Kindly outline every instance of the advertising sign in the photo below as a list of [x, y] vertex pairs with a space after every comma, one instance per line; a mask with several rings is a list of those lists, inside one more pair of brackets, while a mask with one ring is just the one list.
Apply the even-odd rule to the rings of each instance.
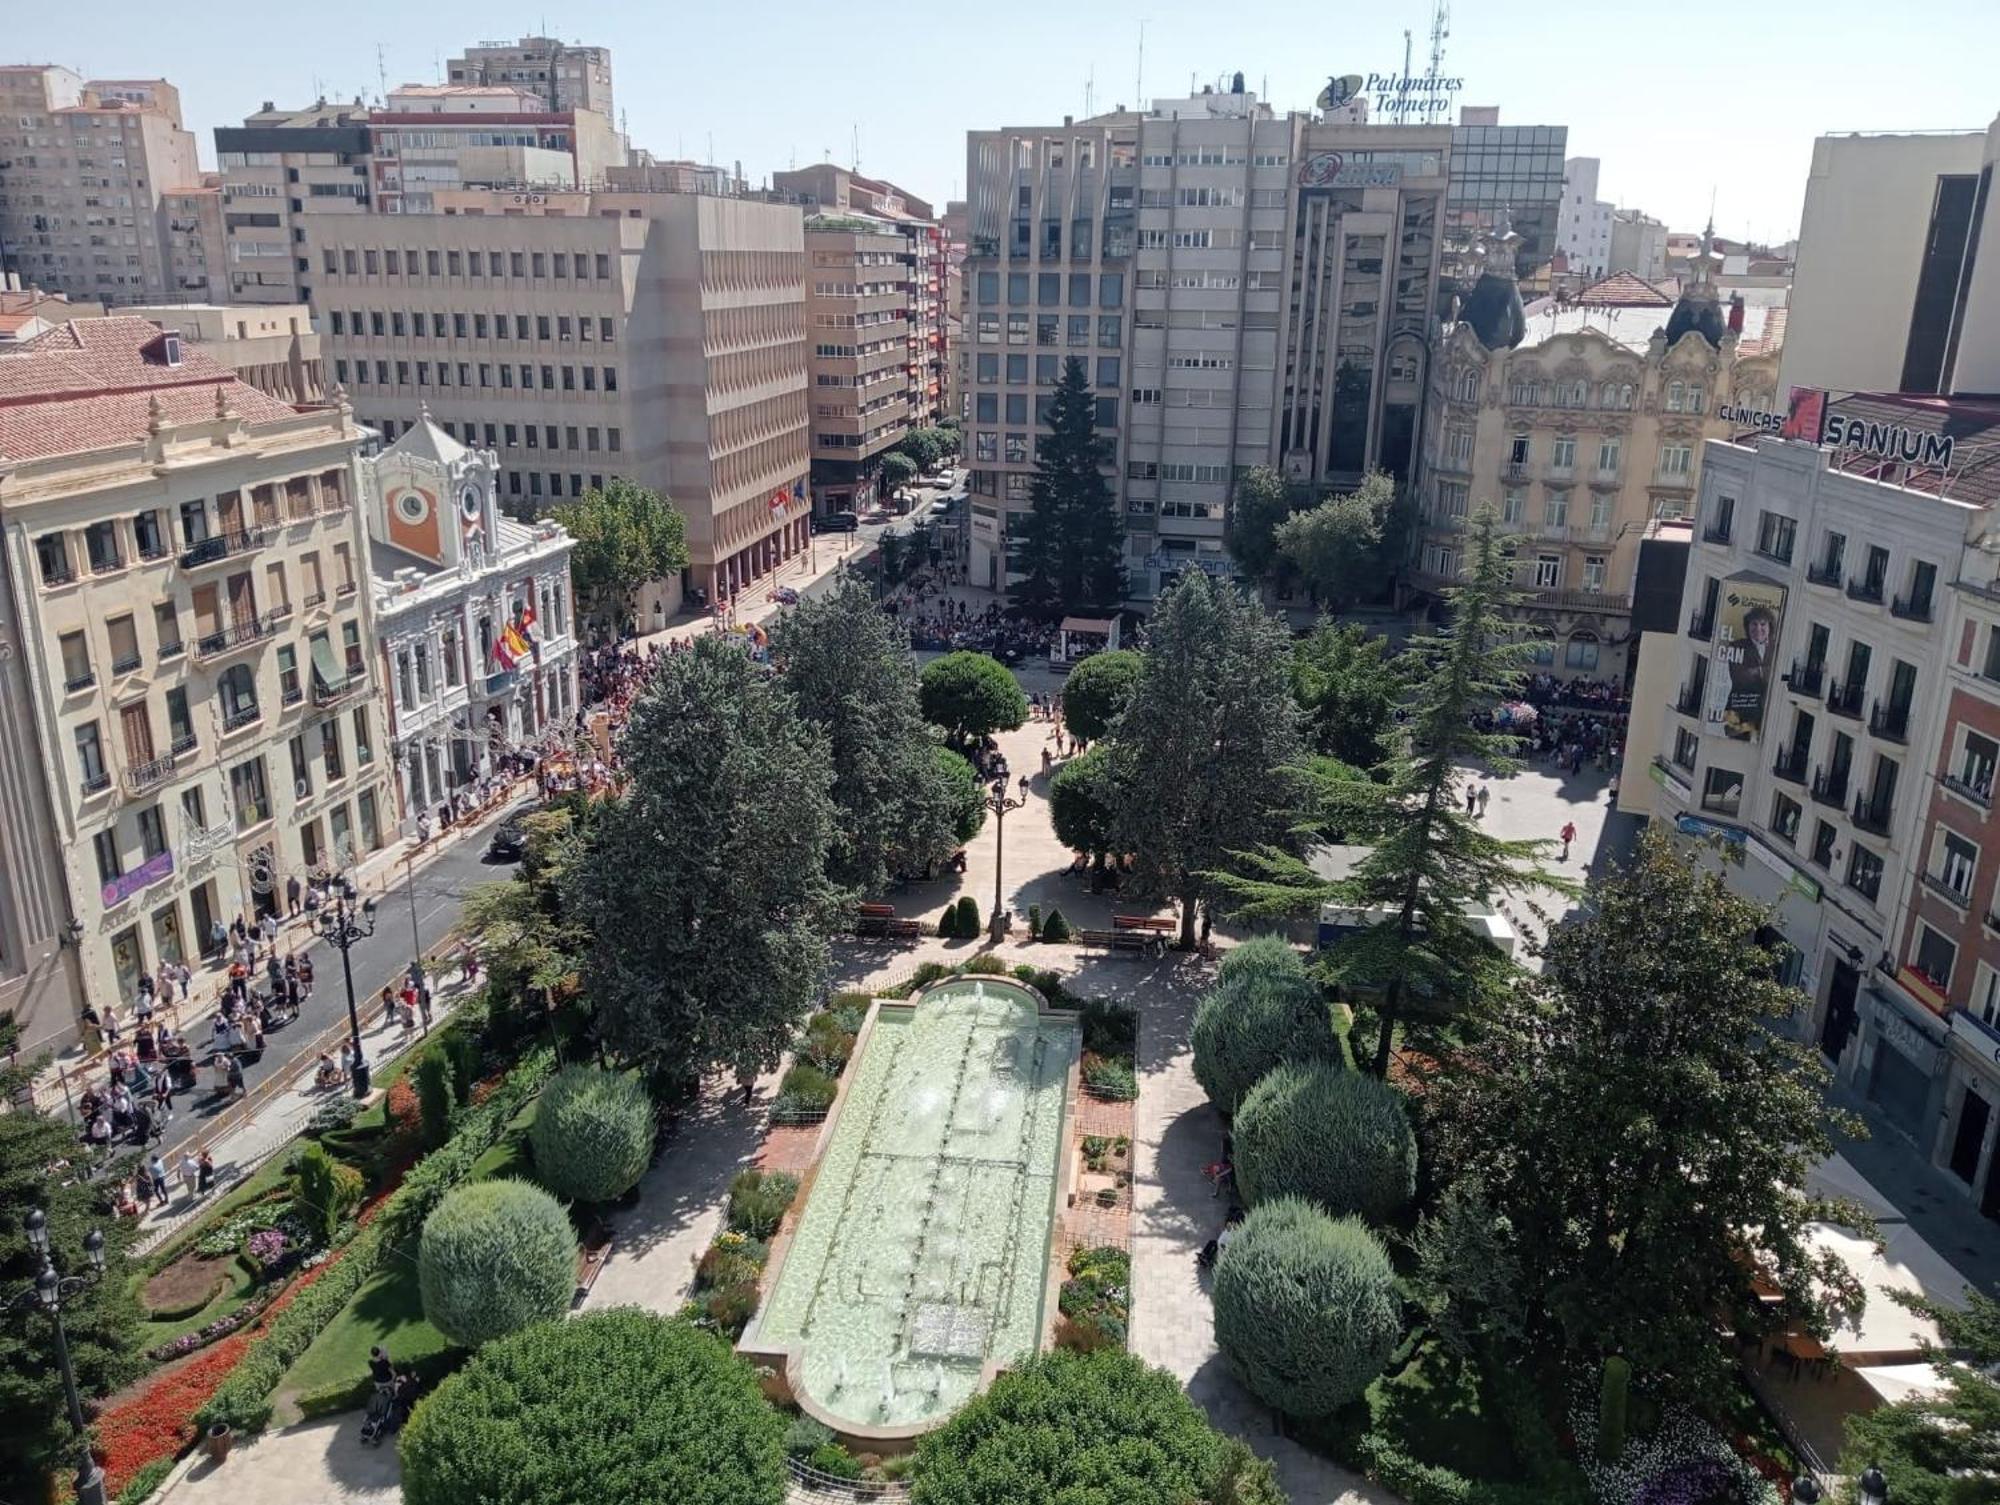
[[1819, 443], [1825, 415], [1827, 394], [1824, 390], [1795, 387], [1790, 390], [1787, 415], [1780, 432], [1782, 438], [1812, 443]]
[[104, 884], [101, 890], [102, 907], [109, 910], [140, 891], [170, 876], [174, 870], [174, 855], [171, 849], [162, 851], [138, 867]]
[[1786, 593], [1785, 587], [1758, 581], [1724, 581], [1715, 624], [1715, 649], [1711, 662], [1703, 718], [1704, 732], [1746, 742], [1760, 739], [1779, 644]]
[[1837, 450], [1941, 470], [1951, 465], [1955, 447], [1955, 437], [1928, 428], [1884, 422], [1875, 418], [1842, 412], [1832, 406], [1826, 390], [1796, 387], [1791, 389], [1788, 415], [1780, 432], [1783, 438], [1827, 445]]
[[1340, 152], [1324, 151], [1311, 154], [1301, 162], [1298, 172], [1298, 183], [1303, 190], [1340, 188], [1389, 187], [1400, 185], [1403, 167], [1398, 163], [1347, 162]]

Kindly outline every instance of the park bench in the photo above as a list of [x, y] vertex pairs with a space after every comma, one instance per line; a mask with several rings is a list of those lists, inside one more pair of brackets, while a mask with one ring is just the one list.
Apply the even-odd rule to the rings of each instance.
[[905, 939], [921, 938], [922, 926], [917, 920], [896, 917], [893, 906], [881, 903], [862, 903], [857, 906], [851, 930], [858, 937]]
[[1166, 936], [1150, 928], [1113, 929], [1109, 930], [1080, 930], [1074, 933], [1077, 940], [1081, 945], [1101, 947], [1110, 950], [1157, 955], [1163, 953], [1166, 945]]
[[597, 1237], [585, 1243], [578, 1251], [578, 1276], [571, 1302], [572, 1310], [581, 1307], [602, 1270], [608, 1262], [612, 1249], [613, 1240], [609, 1229], [599, 1229]]
[[1155, 917], [1124, 915], [1113, 915], [1113, 929], [1122, 932], [1141, 932], [1171, 937], [1179, 930], [1178, 921], [1170, 917]]

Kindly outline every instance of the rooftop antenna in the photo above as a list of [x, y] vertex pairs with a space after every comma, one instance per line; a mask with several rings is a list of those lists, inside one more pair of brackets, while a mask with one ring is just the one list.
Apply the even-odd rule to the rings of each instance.
[[385, 50], [383, 44], [377, 43], [378, 76], [380, 91], [380, 101], [386, 108], [387, 98], [387, 92]]
[[1094, 62], [1088, 70], [1085, 94], [1084, 109], [1084, 114], [1087, 119], [1093, 112], [1094, 88]]
[[854, 122], [851, 126], [851, 172], [859, 173], [858, 123]]
[[707, 157], [705, 165], [713, 165], [716, 161], [713, 145], [713, 139], [712, 130], [706, 134]]
[[441, 86], [444, 82], [444, 76], [442, 71], [441, 54], [434, 50], [434, 82]]
[[1145, 42], [1145, 34], [1148, 18], [1141, 18], [1139, 22], [1137, 61], [1137, 68], [1135, 80], [1135, 110], [1143, 115], [1145, 109], [1143, 78]]

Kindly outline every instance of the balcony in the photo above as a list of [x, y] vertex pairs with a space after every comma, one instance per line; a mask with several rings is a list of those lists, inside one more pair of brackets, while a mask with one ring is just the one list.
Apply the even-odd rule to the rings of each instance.
[[182, 552], [179, 563], [183, 569], [191, 569], [252, 551], [263, 546], [268, 536], [266, 530], [258, 528], [213, 535], [197, 542]]
[[1731, 528], [1726, 524], [1711, 525], [1704, 528], [1702, 535], [1703, 542], [1715, 545], [1727, 545], [1731, 542], [1732, 534]]
[[101, 792], [110, 787], [111, 780], [109, 773], [104, 770], [93, 774], [86, 774], [81, 780], [81, 792], [87, 796]]
[[177, 759], [194, 751], [198, 744], [198, 739], [192, 731], [175, 739], [169, 750], [169, 755]]
[[1525, 587], [1516, 589], [1526, 604], [1551, 610], [1592, 612], [1617, 615], [1628, 614], [1631, 609], [1631, 599], [1629, 595], [1557, 588]]
[[1861, 829], [1882, 836], [1888, 835], [1893, 809], [1892, 799], [1878, 795], [1874, 797], [1858, 796], [1851, 812], [1853, 823]]
[[1698, 715], [1705, 692], [1705, 684], [1696, 683], [1684, 685], [1680, 690], [1675, 701], [1675, 708], [1681, 714], [1691, 716]]
[[1846, 588], [1846, 593], [1851, 600], [1862, 603], [1881, 605], [1884, 599], [1884, 583], [1879, 579], [1870, 579], [1864, 578], [1849, 582]]
[[93, 686], [96, 682], [95, 671], [87, 668], [80, 673], [66, 677], [64, 681], [64, 690], [66, 694], [77, 693]]
[[1843, 567], [1837, 560], [1808, 565], [1806, 573], [1809, 583], [1838, 590], [1843, 582]]
[[1529, 466], [1525, 463], [1515, 462], [1508, 462], [1503, 467], [1503, 479], [1509, 482], [1526, 484], [1531, 478]]
[[61, 564], [44, 564], [41, 569], [41, 580], [44, 588], [54, 588], [72, 584], [78, 579], [74, 567], [65, 562]]
[[261, 712], [259, 705], [252, 701], [223, 712], [223, 731], [226, 733], [235, 731], [252, 724], [260, 718]]
[[266, 614], [239, 621], [217, 631], [201, 635], [196, 639], [194, 652], [197, 661], [206, 661], [275, 636], [277, 621], [272, 615]]
[[1992, 774], [1989, 770], [1982, 783], [1976, 783], [1949, 773], [1938, 775], [1939, 783], [1952, 793], [1975, 804], [1984, 809], [1990, 810], [1992, 806]]
[[1829, 690], [1826, 701], [1827, 708], [1830, 713], [1859, 720], [1863, 711], [1865, 696], [1864, 688], [1861, 684], [1836, 685]]
[[1904, 620], [1928, 623], [1933, 620], [1933, 608], [1931, 598], [1927, 595], [1915, 598], [1903, 597], [1894, 598], [1890, 606], [1891, 615]]
[[340, 705], [366, 693], [368, 687], [365, 675], [350, 674], [339, 686], [327, 686], [315, 676], [311, 688], [311, 703], [318, 708], [328, 708]]
[[1909, 705], [1883, 704], [1878, 702], [1871, 712], [1868, 725], [1871, 735], [1891, 742], [1906, 743], [1908, 738]]
[[1712, 610], [1704, 612], [1699, 610], [1689, 619], [1688, 636], [1706, 642], [1712, 638], [1714, 625], [1714, 614]]
[[1849, 779], [1848, 770], [1842, 769], [1836, 774], [1830, 775], [1824, 771], [1815, 774], [1810, 785], [1811, 796], [1816, 802], [1837, 808], [1845, 806]]
[[1966, 909], [1970, 901], [1969, 894], [1952, 887], [1944, 878], [1926, 871], [1919, 875], [1920, 883], [1947, 903], [1961, 910]]
[[121, 554], [114, 550], [100, 557], [93, 557], [90, 561], [91, 574], [98, 576], [114, 573], [124, 568], [125, 562]]
[[1774, 776], [1780, 780], [1801, 785], [1805, 783], [1809, 748], [1804, 745], [1798, 745], [1789, 750], [1781, 750], [1774, 761], [1773, 770]]
[[177, 758], [173, 751], [145, 762], [128, 766], [124, 772], [123, 783], [127, 792], [136, 795], [162, 782], [172, 774], [176, 766]]
[[1824, 664], [1815, 662], [1801, 663], [1795, 661], [1791, 668], [1782, 678], [1792, 693], [1807, 697], [1816, 697], [1820, 693], [1824, 680]]

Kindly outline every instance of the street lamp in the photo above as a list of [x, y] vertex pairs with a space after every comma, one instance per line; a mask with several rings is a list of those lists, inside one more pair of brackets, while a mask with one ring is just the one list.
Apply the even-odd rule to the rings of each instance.
[[41, 1208], [31, 1208], [24, 1218], [24, 1230], [32, 1252], [41, 1259], [41, 1269], [32, 1285], [9, 1296], [3, 1304], [10, 1313], [38, 1309], [53, 1320], [59, 1369], [64, 1383], [70, 1422], [78, 1437], [80, 1453], [75, 1483], [77, 1505], [106, 1505], [105, 1479], [89, 1447], [84, 1416], [62, 1319], [63, 1304], [100, 1279], [105, 1271], [105, 1235], [94, 1227], [82, 1242], [89, 1266], [82, 1274], [63, 1276], [54, 1268], [46, 1215]]
[[341, 953], [352, 1039], [353, 1067], [353, 1094], [356, 1099], [366, 1098], [369, 1088], [369, 1071], [363, 1055], [361, 1034], [349, 953], [354, 945], [373, 934], [376, 927], [376, 900], [371, 896], [356, 906], [357, 892], [351, 880], [342, 877], [331, 900], [314, 916], [314, 925], [318, 935], [337, 948]]
[[1879, 1466], [1872, 1464], [1859, 1476], [1858, 1485], [1860, 1505], [1888, 1505], [1889, 1493], [1888, 1484]]
[[1794, 1505], [1818, 1505], [1823, 1493], [1812, 1474], [1801, 1472], [1792, 1483], [1791, 1498]]
[[1031, 781], [1025, 774], [1019, 780], [1020, 797], [1010, 799], [1005, 775], [993, 781], [985, 800], [986, 808], [993, 812], [996, 818], [995, 890], [990, 931], [996, 941], [1002, 932], [1003, 902], [1002, 860], [1004, 847], [1004, 817], [1008, 813], [1026, 805]]

